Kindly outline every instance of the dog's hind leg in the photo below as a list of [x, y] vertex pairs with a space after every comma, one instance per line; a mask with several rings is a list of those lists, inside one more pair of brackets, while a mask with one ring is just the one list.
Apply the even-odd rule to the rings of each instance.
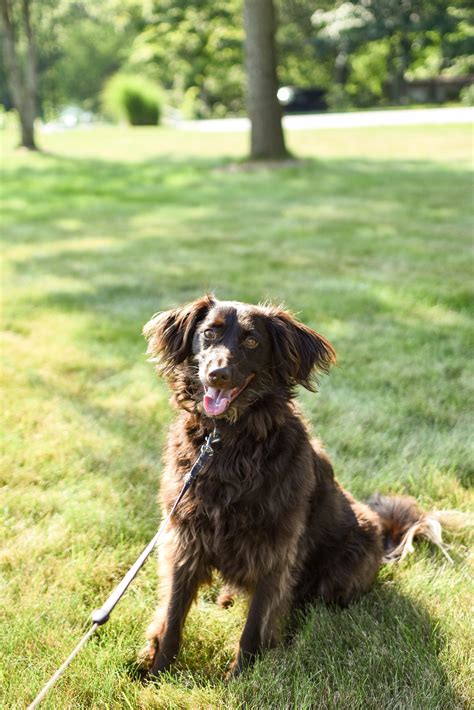
[[232, 587], [228, 585], [224, 585], [221, 590], [217, 598], [217, 603], [221, 608], [226, 609], [232, 606], [234, 602], [234, 598], [236, 594], [236, 592]]

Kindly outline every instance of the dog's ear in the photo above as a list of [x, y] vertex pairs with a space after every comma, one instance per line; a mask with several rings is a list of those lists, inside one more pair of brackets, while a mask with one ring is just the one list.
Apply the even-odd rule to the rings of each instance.
[[215, 302], [212, 295], [207, 295], [182, 307], [156, 314], [144, 327], [143, 333], [148, 342], [147, 353], [151, 356], [151, 360], [157, 363], [158, 371], [165, 375], [170, 374], [173, 368], [184, 361], [191, 354], [193, 336], [197, 325], [206, 315]]
[[315, 390], [315, 377], [318, 372], [328, 372], [331, 365], [336, 362], [336, 354], [332, 346], [323, 336], [300, 322], [288, 312], [276, 307], [268, 306], [264, 308], [267, 326], [271, 338], [274, 357], [275, 374], [287, 385], [291, 387], [299, 384], [311, 391]]

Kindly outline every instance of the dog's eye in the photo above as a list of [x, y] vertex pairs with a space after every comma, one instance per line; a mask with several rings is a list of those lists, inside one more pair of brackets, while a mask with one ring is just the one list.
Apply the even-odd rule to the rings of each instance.
[[214, 340], [216, 337], [216, 332], [212, 329], [206, 329], [203, 334], [206, 340]]
[[245, 347], [250, 348], [254, 348], [258, 346], [258, 342], [255, 338], [251, 337], [247, 337], [244, 342]]

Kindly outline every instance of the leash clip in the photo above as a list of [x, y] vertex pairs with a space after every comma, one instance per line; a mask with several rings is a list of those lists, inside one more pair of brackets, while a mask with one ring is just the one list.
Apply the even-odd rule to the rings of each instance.
[[213, 431], [210, 435], [209, 434], [205, 441], [202, 445], [200, 450], [202, 455], [204, 454], [210, 457], [214, 455], [213, 444], [220, 442], [220, 436], [216, 426]]
[[206, 454], [208, 456], [213, 456], [214, 452], [212, 446], [207, 443], [207, 441], [202, 445], [200, 450], [202, 454]]

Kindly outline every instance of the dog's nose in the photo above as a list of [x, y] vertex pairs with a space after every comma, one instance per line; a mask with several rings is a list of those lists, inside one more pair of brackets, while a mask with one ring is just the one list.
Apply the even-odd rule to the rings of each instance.
[[230, 382], [230, 367], [222, 367], [213, 370], [209, 373], [208, 378], [211, 384], [217, 388], [224, 389], [228, 387]]

